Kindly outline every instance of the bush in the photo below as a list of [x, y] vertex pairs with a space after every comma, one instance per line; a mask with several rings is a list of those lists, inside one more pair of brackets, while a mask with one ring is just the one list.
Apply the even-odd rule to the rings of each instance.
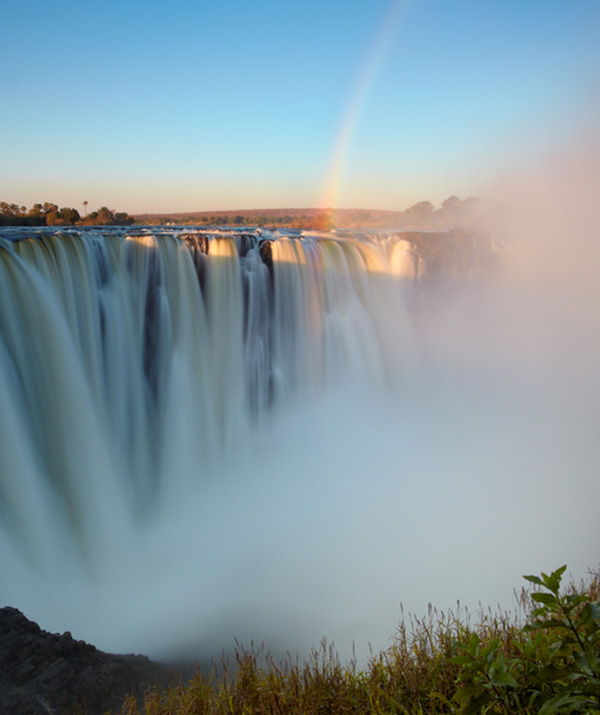
[[453, 664], [460, 666], [461, 672], [456, 679], [460, 686], [454, 697], [465, 715], [473, 713], [538, 713], [542, 715], [553, 713], [590, 713], [600, 711], [600, 605], [598, 601], [598, 573], [588, 588], [576, 589], [572, 584], [567, 593], [560, 595], [560, 584], [566, 565], [548, 575], [524, 576], [536, 589], [530, 596], [531, 605], [528, 622], [507, 644], [495, 638], [485, 643], [477, 633], [473, 634], [468, 641], [456, 644], [461, 654], [450, 659]]

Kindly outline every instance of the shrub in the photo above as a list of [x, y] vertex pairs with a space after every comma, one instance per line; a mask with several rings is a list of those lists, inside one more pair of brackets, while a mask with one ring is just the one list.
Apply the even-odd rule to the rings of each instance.
[[542, 715], [553, 713], [592, 713], [600, 710], [600, 605], [598, 601], [598, 573], [588, 589], [576, 589], [572, 583], [567, 593], [560, 595], [561, 578], [567, 566], [563, 566], [549, 575], [523, 577], [537, 588], [530, 596], [529, 620], [506, 644], [495, 638], [483, 643], [479, 634], [473, 633], [467, 642], [457, 642], [456, 646], [462, 652], [449, 660], [462, 669], [456, 680], [460, 686], [454, 697], [464, 715], [479, 713], [538, 713]]

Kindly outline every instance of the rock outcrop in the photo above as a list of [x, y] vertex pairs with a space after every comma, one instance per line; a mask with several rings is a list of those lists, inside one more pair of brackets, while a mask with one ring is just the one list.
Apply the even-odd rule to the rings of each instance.
[[101, 715], [112, 709], [118, 712], [126, 696], [131, 693], [142, 699], [146, 684], [165, 683], [169, 676], [167, 668], [140, 655], [114, 655], [105, 653], [87, 643], [73, 639], [69, 631], [61, 635], [46, 632], [15, 608], [0, 608], [0, 712], [12, 715], [70, 715], [78, 713], [89, 715]]

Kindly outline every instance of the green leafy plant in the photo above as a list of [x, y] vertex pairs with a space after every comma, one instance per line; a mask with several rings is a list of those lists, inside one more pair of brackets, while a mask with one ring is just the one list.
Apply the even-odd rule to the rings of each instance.
[[538, 713], [542, 715], [569, 713], [586, 714], [600, 711], [600, 604], [594, 599], [594, 589], [578, 590], [573, 586], [561, 596], [560, 587], [566, 565], [547, 575], [523, 577], [537, 589], [524, 597], [530, 599], [531, 606], [526, 625], [521, 629], [516, 629], [508, 643], [502, 643], [497, 637], [484, 642], [477, 633], [472, 634], [468, 642], [456, 642], [458, 654], [449, 661], [461, 668], [456, 680], [459, 687], [454, 695], [459, 712], [469, 715], [477, 713]]

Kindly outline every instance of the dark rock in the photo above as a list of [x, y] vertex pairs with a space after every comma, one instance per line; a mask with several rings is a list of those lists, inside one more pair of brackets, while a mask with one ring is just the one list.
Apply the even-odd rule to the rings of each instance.
[[15, 608], [0, 608], [0, 712], [12, 715], [70, 715], [74, 713], [85, 713], [89, 715], [101, 715], [112, 709], [118, 712], [126, 696], [132, 693], [141, 701], [146, 685], [167, 684], [170, 675], [167, 668], [140, 655], [114, 655], [105, 653], [82, 641], [74, 640], [69, 632], [59, 635], [44, 631]]
[[273, 281], [273, 267], [272, 244], [272, 240], [264, 240], [260, 245], [259, 251], [261, 258], [263, 262], [267, 267], [270, 275], [271, 281]]

